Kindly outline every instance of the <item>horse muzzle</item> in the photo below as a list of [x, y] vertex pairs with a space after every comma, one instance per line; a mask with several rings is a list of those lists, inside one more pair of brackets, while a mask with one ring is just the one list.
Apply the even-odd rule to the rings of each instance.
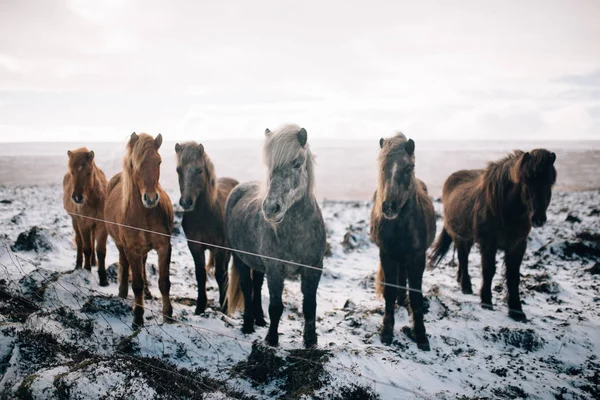
[[71, 197], [72, 201], [76, 204], [80, 205], [83, 204], [84, 200], [83, 194], [81, 194], [77, 195], [73, 193]]
[[144, 206], [145, 207], [149, 209], [152, 208], [156, 207], [159, 203], [159, 194], [155, 192], [155, 196], [153, 198], [146, 193], [144, 193], [142, 197], [142, 202]]
[[184, 211], [191, 211], [194, 207], [194, 200], [190, 197], [181, 197], [179, 201], [180, 206], [182, 207]]
[[399, 212], [398, 202], [394, 201], [384, 201], [382, 205], [382, 215], [387, 219], [394, 219], [398, 216]]

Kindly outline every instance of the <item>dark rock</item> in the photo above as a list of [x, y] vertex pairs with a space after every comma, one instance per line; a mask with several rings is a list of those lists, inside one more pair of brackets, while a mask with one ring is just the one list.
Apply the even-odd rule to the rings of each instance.
[[4, 199], [2, 200], [0, 200], [0, 203], [3, 204], [12, 204], [12, 200]]
[[597, 262], [595, 265], [587, 269], [586, 268], [586, 272], [588, 272], [593, 275], [597, 275], [600, 274], [600, 262]]
[[114, 283], [118, 283], [118, 272], [119, 268], [118, 263], [114, 263], [112, 264], [106, 268], [107, 276], [109, 282]]
[[14, 252], [21, 251], [47, 251], [52, 250], [52, 246], [48, 238], [49, 235], [45, 229], [34, 226], [27, 232], [22, 232], [18, 237], [15, 243], [11, 248]]
[[348, 299], [345, 303], [343, 307], [344, 310], [352, 310], [356, 308], [356, 305], [352, 300]]
[[572, 214], [574, 213], [569, 213], [565, 220], [565, 221], [573, 223], [581, 223], [580, 217], [579, 219], [576, 215]]

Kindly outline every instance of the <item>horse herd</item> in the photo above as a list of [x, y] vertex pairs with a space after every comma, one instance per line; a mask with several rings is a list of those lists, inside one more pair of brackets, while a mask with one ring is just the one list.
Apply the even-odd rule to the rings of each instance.
[[[307, 348], [316, 345], [316, 296], [326, 250], [326, 236], [323, 218], [314, 194], [314, 158], [308, 145], [307, 130], [296, 125], [286, 125], [275, 131], [266, 130], [263, 153], [268, 172], [266, 181], [239, 183], [233, 178], [217, 178], [214, 166], [201, 143], [191, 142], [176, 144], [177, 170], [181, 195], [179, 202], [184, 211], [182, 224], [194, 262], [198, 289], [196, 314], [203, 313], [207, 305], [206, 286], [207, 268], [214, 267], [218, 285], [221, 311], [230, 314], [244, 307], [242, 333], [254, 333], [254, 325], [267, 326], [261, 300], [261, 289], [266, 275], [270, 298], [269, 309], [270, 324], [266, 340], [271, 345], [278, 345], [278, 326], [283, 310], [282, 297], [284, 278], [300, 274], [303, 297], [304, 343]], [[483, 280], [480, 293], [482, 307], [492, 309], [491, 282], [496, 270], [495, 259], [497, 250], [505, 250], [509, 314], [514, 320], [526, 320], [519, 296], [520, 267], [531, 227], [544, 225], [553, 186], [556, 180], [555, 154], [543, 149], [515, 152], [481, 170], [462, 170], [451, 174], [443, 186], [444, 226], [435, 243], [435, 212], [425, 184], [415, 177], [415, 142], [400, 133], [379, 141], [378, 175], [371, 213], [370, 236], [379, 248], [380, 265], [376, 281], [376, 292], [385, 299], [385, 308], [381, 338], [385, 345], [393, 341], [395, 303], [408, 306], [412, 314], [414, 335], [419, 350], [430, 349], [423, 318], [422, 276], [427, 264], [426, 254], [430, 246], [429, 268], [435, 267], [454, 243], [459, 261], [457, 279], [464, 294], [472, 292], [467, 262], [471, 247], [477, 242], [481, 249]], [[171, 235], [174, 216], [172, 202], [159, 184], [162, 136], [133, 133], [128, 141], [121, 171], [109, 181], [94, 162], [94, 152], [82, 147], [68, 152], [68, 169], [63, 182], [63, 205], [72, 218], [77, 248], [76, 267], [89, 269], [97, 263], [100, 286], [108, 286], [105, 264], [107, 236], [111, 236], [119, 251], [119, 296], [127, 299], [130, 280], [134, 296], [133, 327], [143, 326], [144, 298], [150, 297], [145, 270], [147, 254], [151, 249], [158, 253], [159, 284], [164, 322], [172, 322], [169, 270], [171, 258]], [[205, 261], [205, 249], [210, 251], [209, 261]]]

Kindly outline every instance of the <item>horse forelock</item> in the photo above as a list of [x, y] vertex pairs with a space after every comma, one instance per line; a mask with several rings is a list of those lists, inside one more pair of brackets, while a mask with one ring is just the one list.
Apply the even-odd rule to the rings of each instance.
[[203, 167], [203, 171], [202, 176], [206, 183], [206, 190], [209, 198], [216, 200], [217, 193], [216, 186], [216, 171], [212, 161], [204, 149], [200, 155], [198, 143], [191, 141], [189, 142], [181, 143], [181, 151], [178, 155], [178, 162], [179, 166], [185, 166], [198, 163]]
[[126, 147], [127, 151], [123, 159], [122, 180], [123, 204], [123, 208], [127, 209], [131, 198], [134, 194], [132, 192], [135, 184], [133, 180], [134, 171], [138, 171], [146, 159], [153, 157], [160, 157], [155, 146], [155, 141], [153, 137], [145, 133], [141, 133], [137, 136], [137, 140], [132, 144], [130, 140]]
[[411, 156], [406, 152], [405, 145], [408, 140], [404, 134], [399, 132], [392, 137], [385, 139], [384, 145], [381, 149], [378, 155], [379, 174], [378, 175], [378, 190], [377, 192], [382, 194], [385, 188], [386, 180], [386, 171], [394, 168], [394, 164], [397, 164], [400, 160], [404, 158], [405, 162], [415, 164], [415, 159], [414, 152]]
[[301, 129], [298, 125], [290, 124], [282, 127], [278, 130], [273, 132], [265, 141], [263, 151], [263, 157], [264, 161], [267, 166], [269, 171], [273, 171], [275, 168], [292, 163], [298, 156], [303, 155], [305, 158], [306, 167], [308, 178], [308, 193], [313, 194], [314, 188], [314, 167], [315, 159], [307, 142], [303, 148], [300, 144], [297, 134]]

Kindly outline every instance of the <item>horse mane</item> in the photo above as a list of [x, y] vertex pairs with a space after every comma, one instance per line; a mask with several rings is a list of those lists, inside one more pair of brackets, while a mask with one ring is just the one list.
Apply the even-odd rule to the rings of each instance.
[[[306, 157], [306, 167], [308, 182], [307, 192], [310, 196], [314, 196], [314, 189], [315, 185], [314, 170], [315, 159], [313, 154], [310, 149], [308, 141], [303, 148], [299, 143], [297, 134], [302, 128], [295, 124], [289, 124], [281, 127], [277, 130], [273, 131], [271, 135], [266, 138], [263, 149], [263, 161], [267, 166], [269, 171], [286, 164], [290, 163], [303, 153]], [[260, 193], [260, 196], [264, 198], [265, 193]]]
[[142, 163], [151, 153], [156, 151], [153, 137], [145, 133], [139, 133], [136, 141], [132, 144], [131, 139], [126, 146], [126, 153], [123, 159], [122, 190], [122, 206], [125, 210], [129, 207], [129, 203], [132, 197], [134, 187], [133, 172], [141, 168]]
[[481, 177], [480, 186], [485, 196], [486, 202], [489, 206], [492, 213], [501, 221], [503, 220], [503, 212], [507, 198], [506, 191], [517, 182], [520, 182], [520, 162], [523, 156], [524, 152], [520, 150], [514, 150], [514, 151], [498, 161], [488, 163], [487, 167]]
[[[217, 178], [216, 174], [216, 170], [212, 161], [204, 149], [200, 158], [203, 163], [204, 168], [203, 173], [203, 178], [208, 180], [206, 188], [210, 205], [214, 205], [217, 201], [218, 192], [216, 188], [216, 182]], [[193, 141], [181, 143], [181, 152], [179, 156], [181, 164], [187, 164], [198, 160], [198, 152], [200, 144]]]

